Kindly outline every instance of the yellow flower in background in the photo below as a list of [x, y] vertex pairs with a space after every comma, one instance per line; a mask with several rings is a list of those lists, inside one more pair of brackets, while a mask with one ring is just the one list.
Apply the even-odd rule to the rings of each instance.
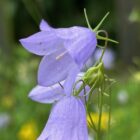
[[14, 103], [15, 102], [13, 97], [10, 95], [5, 95], [5, 96], [1, 98], [1, 102], [2, 106], [7, 107], [5, 108], [9, 108], [13, 107]]
[[21, 140], [36, 140], [38, 135], [36, 123], [35, 125], [35, 122], [31, 121], [32, 122], [28, 122], [24, 124], [23, 125], [19, 131], [18, 134], [18, 139]]
[[[101, 122], [101, 130], [106, 131], [108, 128], [108, 117], [109, 117], [108, 113], [104, 112], [102, 113]], [[91, 115], [91, 117], [97, 129], [98, 126], [99, 116], [99, 114], [97, 113], [90, 113]], [[87, 116], [87, 120], [90, 124], [91, 122], [89, 115]], [[89, 125], [89, 127], [90, 127], [90, 126]]]

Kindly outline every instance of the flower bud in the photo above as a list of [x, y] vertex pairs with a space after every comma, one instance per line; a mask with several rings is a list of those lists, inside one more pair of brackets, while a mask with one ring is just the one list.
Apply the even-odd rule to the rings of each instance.
[[103, 62], [101, 62], [96, 66], [92, 66], [94, 67], [89, 68], [83, 77], [84, 82], [91, 87], [94, 85], [96, 87], [98, 87], [103, 83], [104, 79], [104, 69]]

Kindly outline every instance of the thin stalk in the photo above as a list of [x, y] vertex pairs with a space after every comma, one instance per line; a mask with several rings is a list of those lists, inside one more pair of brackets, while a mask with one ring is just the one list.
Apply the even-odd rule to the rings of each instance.
[[[87, 103], [88, 105], [86, 98], [86, 90], [84, 85], [84, 89], [85, 101], [86, 107], [86, 111], [88, 114], [90, 119], [90, 123], [89, 123], [92, 129], [96, 132], [97, 132], [97, 131], [96, 127], [92, 118], [89, 110], [88, 111], [88, 107]], [[93, 92], [94, 87], [92, 90], [89, 91], [92, 92]], [[83, 82], [83, 84], [84, 84], [84, 83]], [[93, 93], [91, 93], [91, 94], [92, 94]]]
[[[103, 58], [104, 54], [108, 44], [108, 41], [106, 39], [105, 42], [103, 50], [99, 61], [101, 62]], [[103, 33], [104, 33], [106, 37], [107, 39], [108, 37], [108, 33], [104, 30], [99, 31]]]
[[100, 95], [99, 94], [97, 95], [98, 101], [97, 100], [98, 107], [99, 109], [100, 101]]
[[89, 111], [87, 111], [90, 119], [91, 124], [95, 132], [97, 132], [97, 130], [93, 120]]
[[79, 95], [80, 93], [83, 89], [85, 87], [84, 83], [83, 83], [78, 90], [76, 95]]
[[112, 98], [111, 89], [109, 89], [109, 96], [110, 94], [109, 99], [109, 110], [108, 115], [109, 113], [108, 124], [108, 140], [110, 140], [110, 130], [111, 124], [110, 126], [111, 122], [111, 113], [112, 109], [111, 106], [111, 102]]
[[[81, 92], [84, 88], [84, 94], [86, 92], [85, 85], [86, 87], [86, 82], [85, 84], [84, 80], [81, 79], [77, 81], [74, 86], [73, 90], [74, 96], [78, 96]], [[76, 85], [80, 82], [82, 82], [81, 86], [80, 87], [76, 93], [74, 93], [74, 89], [76, 89]]]
[[87, 105], [88, 108], [91, 98], [92, 94], [96, 87], [97, 82], [96, 80], [93, 86], [92, 86], [88, 94], [89, 95]]
[[88, 125], [92, 128], [93, 131], [95, 131], [91, 123], [91, 122], [88, 121]]
[[99, 114], [98, 127], [97, 136], [97, 140], [101, 140], [101, 126], [102, 112], [103, 103], [103, 99], [102, 88], [99, 92], [99, 101], [100, 99], [99, 104]]

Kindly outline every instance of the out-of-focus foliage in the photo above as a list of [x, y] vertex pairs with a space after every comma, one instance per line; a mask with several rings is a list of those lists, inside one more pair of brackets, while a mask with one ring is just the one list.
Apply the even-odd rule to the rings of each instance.
[[[110, 133], [111, 133], [111, 139], [121, 139], [128, 140], [126, 139], [134, 140], [138, 140], [140, 137], [140, 125], [138, 122], [140, 114], [140, 110], [138, 109], [140, 106], [139, 97], [140, 97], [139, 93], [140, 89], [140, 80], [138, 80], [138, 77], [135, 77], [135, 74], [139, 73], [137, 72], [133, 72], [133, 73], [130, 77], [125, 79], [124, 82], [119, 81], [119, 83], [117, 83], [113, 89], [112, 93], [113, 95], [113, 103], [112, 101], [113, 110], [112, 115], [114, 119], [114, 125], [111, 127], [113, 128]], [[121, 78], [120, 80], [122, 80]]]

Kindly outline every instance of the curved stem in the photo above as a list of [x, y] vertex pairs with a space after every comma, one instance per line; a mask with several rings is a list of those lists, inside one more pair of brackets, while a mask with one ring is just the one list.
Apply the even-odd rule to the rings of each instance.
[[[104, 54], [107, 47], [108, 42], [109, 41], [105, 40], [104, 48], [103, 49], [102, 54], [99, 61], [101, 62]], [[101, 33], [104, 33], [106, 38], [108, 38], [108, 34], [105, 30], [101, 30], [97, 33], [103, 32]]]
[[84, 89], [84, 93], [86, 90], [85, 88], [86, 84], [84, 81], [84, 80], [81, 79], [77, 81], [74, 86], [73, 90], [76, 89], [76, 85], [80, 82], [82, 82], [82, 84], [78, 90], [78, 91], [73, 95], [78, 96], [83, 89]]

